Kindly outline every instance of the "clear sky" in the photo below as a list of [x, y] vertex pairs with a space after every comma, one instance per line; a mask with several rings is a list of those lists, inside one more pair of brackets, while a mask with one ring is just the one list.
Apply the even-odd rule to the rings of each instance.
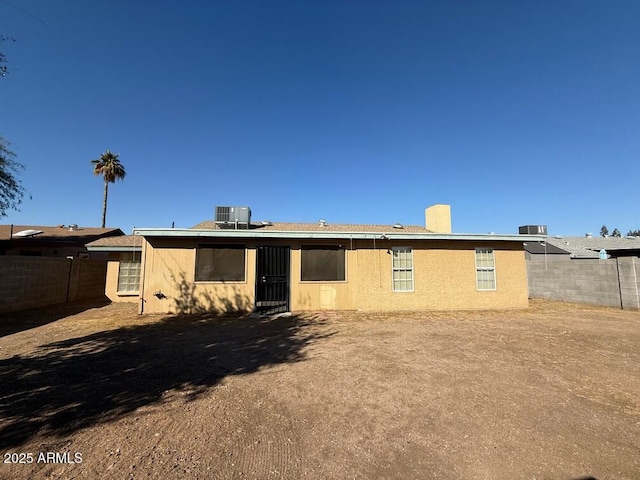
[[110, 188], [107, 224], [130, 233], [132, 227], [189, 227], [213, 217], [215, 205], [250, 206], [255, 220], [345, 223], [424, 224], [424, 208], [435, 203], [451, 204], [454, 232], [515, 233], [520, 224], [548, 224], [550, 234], [579, 235], [598, 232], [601, 224], [623, 231], [640, 228], [638, 187], [640, 175], [640, 1], [503, 1], [211, 0], [0, 0], [0, 33], [17, 41], [0, 43], [11, 73], [0, 81], [0, 134], [7, 138], [26, 169], [20, 178], [32, 197], [0, 223], [100, 226], [103, 189], [102, 179], [93, 176], [90, 162], [107, 149], [119, 154], [128, 175]]

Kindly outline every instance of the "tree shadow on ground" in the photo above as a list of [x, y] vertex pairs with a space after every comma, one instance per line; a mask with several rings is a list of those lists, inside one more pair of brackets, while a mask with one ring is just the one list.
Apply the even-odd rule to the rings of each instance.
[[259, 318], [243, 317], [219, 317], [211, 314], [167, 316], [151, 323], [121, 328], [43, 345], [31, 354], [0, 360], [0, 376], [2, 383], [0, 394], [0, 449], [21, 445], [39, 433], [63, 435], [96, 424], [115, 420], [143, 406], [163, 402], [163, 395], [169, 391], [185, 391], [188, 400], [198, 398], [227, 376], [252, 373], [269, 366], [305, 360], [305, 346], [327, 337], [333, 333], [318, 333], [316, 320], [293, 316]]
[[77, 314], [93, 308], [99, 308], [111, 303], [108, 297], [105, 296], [90, 300], [86, 300], [31, 309], [15, 312], [0, 314], [0, 337], [6, 336], [54, 322], [63, 318]]

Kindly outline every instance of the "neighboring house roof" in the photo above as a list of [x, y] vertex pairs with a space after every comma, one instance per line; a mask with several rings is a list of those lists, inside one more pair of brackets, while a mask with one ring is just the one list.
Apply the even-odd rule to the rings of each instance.
[[599, 258], [599, 252], [602, 248], [607, 251], [618, 251], [640, 249], [640, 237], [607, 237], [595, 236], [591, 237], [581, 236], [567, 236], [563, 237], [558, 236], [554, 237], [547, 237], [547, 243], [569, 252], [573, 258]]
[[[0, 225], [0, 240], [8, 240], [12, 238], [15, 240], [28, 238], [40, 240], [45, 239], [52, 241], [59, 240], [71, 240], [82, 239], [90, 237], [92, 239], [109, 236], [120, 235], [125, 235], [119, 228], [107, 228], [79, 227], [72, 229], [68, 226], [44, 226], [22, 225]], [[26, 231], [35, 231], [40, 233], [24, 236], [17, 236], [16, 234]]]
[[571, 253], [547, 242], [541, 241], [543, 242], [528, 242], [524, 243], [524, 248], [528, 253], [535, 254], [557, 255], [561, 254], [568, 255]]
[[139, 236], [129, 235], [122, 235], [122, 236], [102, 238], [89, 243], [86, 246], [89, 251], [141, 251], [142, 247], [142, 240]]

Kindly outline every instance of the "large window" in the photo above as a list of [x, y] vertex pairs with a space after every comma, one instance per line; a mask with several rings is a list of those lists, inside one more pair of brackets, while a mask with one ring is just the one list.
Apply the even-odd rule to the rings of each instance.
[[117, 289], [118, 293], [129, 294], [138, 293], [140, 285], [140, 276], [141, 268], [140, 253], [136, 252], [132, 254], [122, 254], [120, 260], [119, 265], [118, 282]]
[[245, 281], [245, 245], [202, 245], [196, 248], [196, 256], [195, 281]]
[[414, 290], [413, 279], [413, 270], [412, 247], [392, 247], [392, 279], [393, 291], [400, 292], [409, 292]]
[[344, 281], [346, 277], [345, 274], [345, 249], [339, 246], [301, 246], [301, 281]]
[[494, 253], [492, 248], [476, 248], [475, 252], [476, 266], [476, 276], [477, 290], [496, 290], [495, 265]]

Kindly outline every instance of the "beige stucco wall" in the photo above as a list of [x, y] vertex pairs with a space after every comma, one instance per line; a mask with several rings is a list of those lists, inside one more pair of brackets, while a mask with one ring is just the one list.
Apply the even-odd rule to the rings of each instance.
[[[301, 241], [288, 241], [291, 248], [290, 310], [417, 310], [515, 308], [528, 307], [528, 293], [525, 259], [521, 244], [504, 242], [429, 241], [425, 242], [378, 242], [375, 250], [371, 241], [358, 240], [353, 242]], [[236, 242], [247, 246], [244, 282], [195, 282], [195, 247], [198, 243], [197, 239], [158, 239], [146, 241], [143, 259], [143, 287], [140, 310], [145, 313], [162, 313], [179, 311], [224, 310], [251, 310], [255, 302], [255, 266], [257, 245], [267, 243], [252, 240]], [[342, 282], [301, 282], [300, 245], [312, 243], [327, 244], [344, 244], [346, 259], [346, 280]], [[386, 250], [393, 246], [412, 246], [414, 265], [414, 292], [393, 292], [391, 281], [391, 256]], [[480, 246], [494, 248], [497, 286], [496, 291], [478, 291], [476, 287], [475, 248]], [[157, 298], [154, 293], [161, 293], [166, 298]]]
[[[214, 242], [208, 239], [208, 243], [222, 243], [226, 244], [239, 243], [247, 245], [245, 268], [245, 282], [195, 282], [195, 260], [197, 240], [189, 239], [158, 239], [148, 239], [144, 244], [143, 267], [143, 286], [141, 312], [146, 313], [175, 313], [182, 311], [195, 313], [201, 311], [217, 310], [222, 311], [237, 310], [248, 311], [252, 309], [255, 302], [255, 246], [246, 242], [220, 241]], [[158, 298], [155, 293], [161, 293], [165, 298]]]
[[[131, 259], [133, 254], [130, 252], [111, 252], [108, 257], [105, 290], [105, 295], [113, 302], [138, 302], [139, 298], [138, 293], [129, 293], [125, 294], [117, 292], [120, 261], [123, 260]], [[135, 254], [139, 259], [140, 253], [136, 252]]]
[[[357, 250], [358, 291], [357, 296], [357, 308], [364, 310], [425, 310], [519, 308], [528, 306], [528, 292], [524, 252], [517, 246], [504, 243], [442, 242], [431, 242], [424, 244], [424, 248], [413, 246], [414, 278], [414, 292], [393, 292], [391, 280], [392, 273], [391, 256], [386, 249], [361, 248]], [[494, 248], [496, 279], [496, 291], [478, 291], [476, 287], [475, 248], [480, 246]], [[398, 242], [389, 246], [412, 246], [408, 243]]]

